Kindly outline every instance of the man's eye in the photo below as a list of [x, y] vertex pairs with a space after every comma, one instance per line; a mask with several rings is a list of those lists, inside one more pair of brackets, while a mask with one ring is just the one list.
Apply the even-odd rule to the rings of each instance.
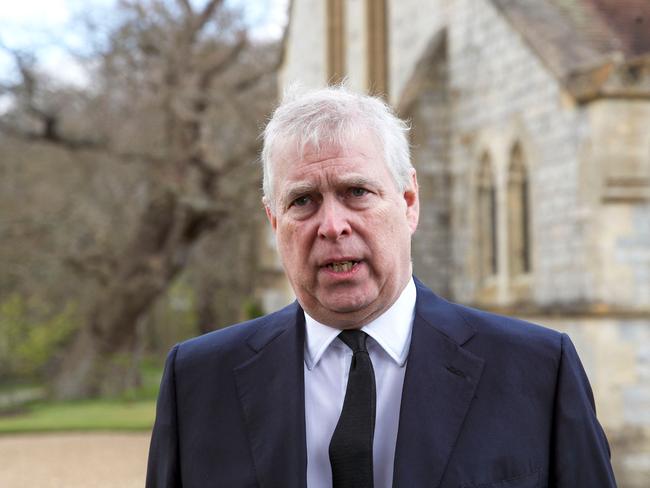
[[301, 196], [292, 201], [292, 205], [300, 207], [307, 205], [311, 200], [309, 196]]
[[361, 197], [367, 194], [368, 192], [366, 189], [358, 187], [357, 187], [350, 189], [350, 194], [355, 197]]

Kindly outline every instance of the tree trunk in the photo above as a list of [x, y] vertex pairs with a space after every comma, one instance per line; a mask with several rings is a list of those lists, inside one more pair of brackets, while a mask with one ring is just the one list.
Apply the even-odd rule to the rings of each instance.
[[134, 352], [137, 348], [137, 325], [156, 299], [164, 292], [184, 265], [191, 247], [203, 230], [211, 223], [205, 215], [197, 214], [179, 204], [174, 193], [167, 191], [158, 194], [151, 200], [145, 210], [133, 239], [104, 290], [96, 295], [96, 301], [90, 307], [89, 318], [78, 334], [62, 361], [53, 383], [53, 395], [60, 399], [84, 398], [121, 392], [139, 381], [134, 362]]
[[214, 302], [214, 296], [217, 286], [212, 279], [206, 277], [202, 277], [197, 288], [197, 315], [198, 329], [201, 334], [204, 334], [214, 330], [220, 325], [217, 321], [217, 313]]
[[[257, 198], [241, 199], [241, 206], [238, 210], [240, 215], [230, 215], [221, 222], [218, 232], [212, 233], [204, 239], [194, 255], [193, 276], [197, 299], [196, 307], [199, 331], [204, 333], [248, 319], [247, 306], [254, 302], [254, 291], [259, 270], [258, 257], [260, 230], [263, 221]], [[211, 263], [209, 267], [201, 263]]]

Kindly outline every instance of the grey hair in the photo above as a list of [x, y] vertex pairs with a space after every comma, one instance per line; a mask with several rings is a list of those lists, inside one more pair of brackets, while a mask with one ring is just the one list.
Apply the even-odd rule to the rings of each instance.
[[261, 156], [263, 167], [263, 190], [265, 203], [275, 214], [275, 204], [273, 192], [273, 160], [274, 152], [290, 143], [295, 143], [296, 154], [302, 155], [307, 146], [319, 150], [322, 144], [342, 147], [352, 142], [361, 133], [368, 130], [383, 147], [384, 159], [398, 189], [401, 192], [410, 186], [410, 175], [412, 167], [407, 136], [410, 129], [407, 123], [397, 117], [389, 106], [379, 98], [353, 92], [342, 85], [300, 93], [298, 88], [290, 88], [285, 94], [282, 101], [273, 114], [263, 133], [263, 148]]

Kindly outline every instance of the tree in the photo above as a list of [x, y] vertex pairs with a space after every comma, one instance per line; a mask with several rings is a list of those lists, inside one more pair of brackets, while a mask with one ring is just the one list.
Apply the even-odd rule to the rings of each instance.
[[[138, 381], [128, 360], [136, 344], [137, 324], [186, 265], [193, 246], [239, 210], [243, 198], [259, 198], [252, 191], [259, 182], [252, 176], [251, 163], [258, 149], [257, 133], [275, 92], [274, 73], [279, 61], [277, 46], [250, 43], [241, 19], [220, 0], [210, 0], [198, 10], [189, 0], [177, 0], [172, 3], [159, 0], [121, 2], [117, 24], [109, 28], [88, 60], [94, 65], [92, 83], [87, 89], [58, 90], [45, 86], [32, 57], [14, 52], [21, 77], [20, 83], [4, 89], [13, 96], [14, 106], [0, 123], [2, 132], [24, 140], [54, 145], [76, 154], [81, 159], [108, 159], [112, 165], [136, 165], [140, 171], [138, 206], [130, 212], [131, 224], [122, 229], [119, 221], [110, 226], [110, 231], [122, 235], [109, 246], [68, 256], [66, 262], [86, 279], [93, 276], [95, 292], [86, 310], [86, 319], [63, 358], [53, 384], [55, 395], [60, 398], [84, 397], [119, 391]], [[69, 102], [60, 103], [63, 94]]]

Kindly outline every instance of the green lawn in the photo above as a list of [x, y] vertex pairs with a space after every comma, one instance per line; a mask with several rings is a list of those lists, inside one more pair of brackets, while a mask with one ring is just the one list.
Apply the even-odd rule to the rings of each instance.
[[[162, 372], [162, 366], [154, 361], [145, 361], [141, 366], [141, 376], [142, 384], [139, 388], [125, 392], [120, 398], [83, 400], [79, 401], [57, 402], [44, 400], [43, 385], [28, 385], [8, 387], [0, 392], [0, 397], [12, 394], [24, 397], [24, 401], [15, 402], [13, 407], [0, 403], [0, 435], [13, 433], [79, 431], [151, 431], [155, 415], [155, 403]], [[9, 413], [12, 409], [19, 413]]]
[[55, 403], [37, 403], [27, 407], [24, 413], [0, 416], [0, 434], [36, 432], [73, 431], [149, 431], [153, 424], [155, 413], [155, 400], [147, 399], [134, 401], [98, 400], [92, 400], [77, 402]]

